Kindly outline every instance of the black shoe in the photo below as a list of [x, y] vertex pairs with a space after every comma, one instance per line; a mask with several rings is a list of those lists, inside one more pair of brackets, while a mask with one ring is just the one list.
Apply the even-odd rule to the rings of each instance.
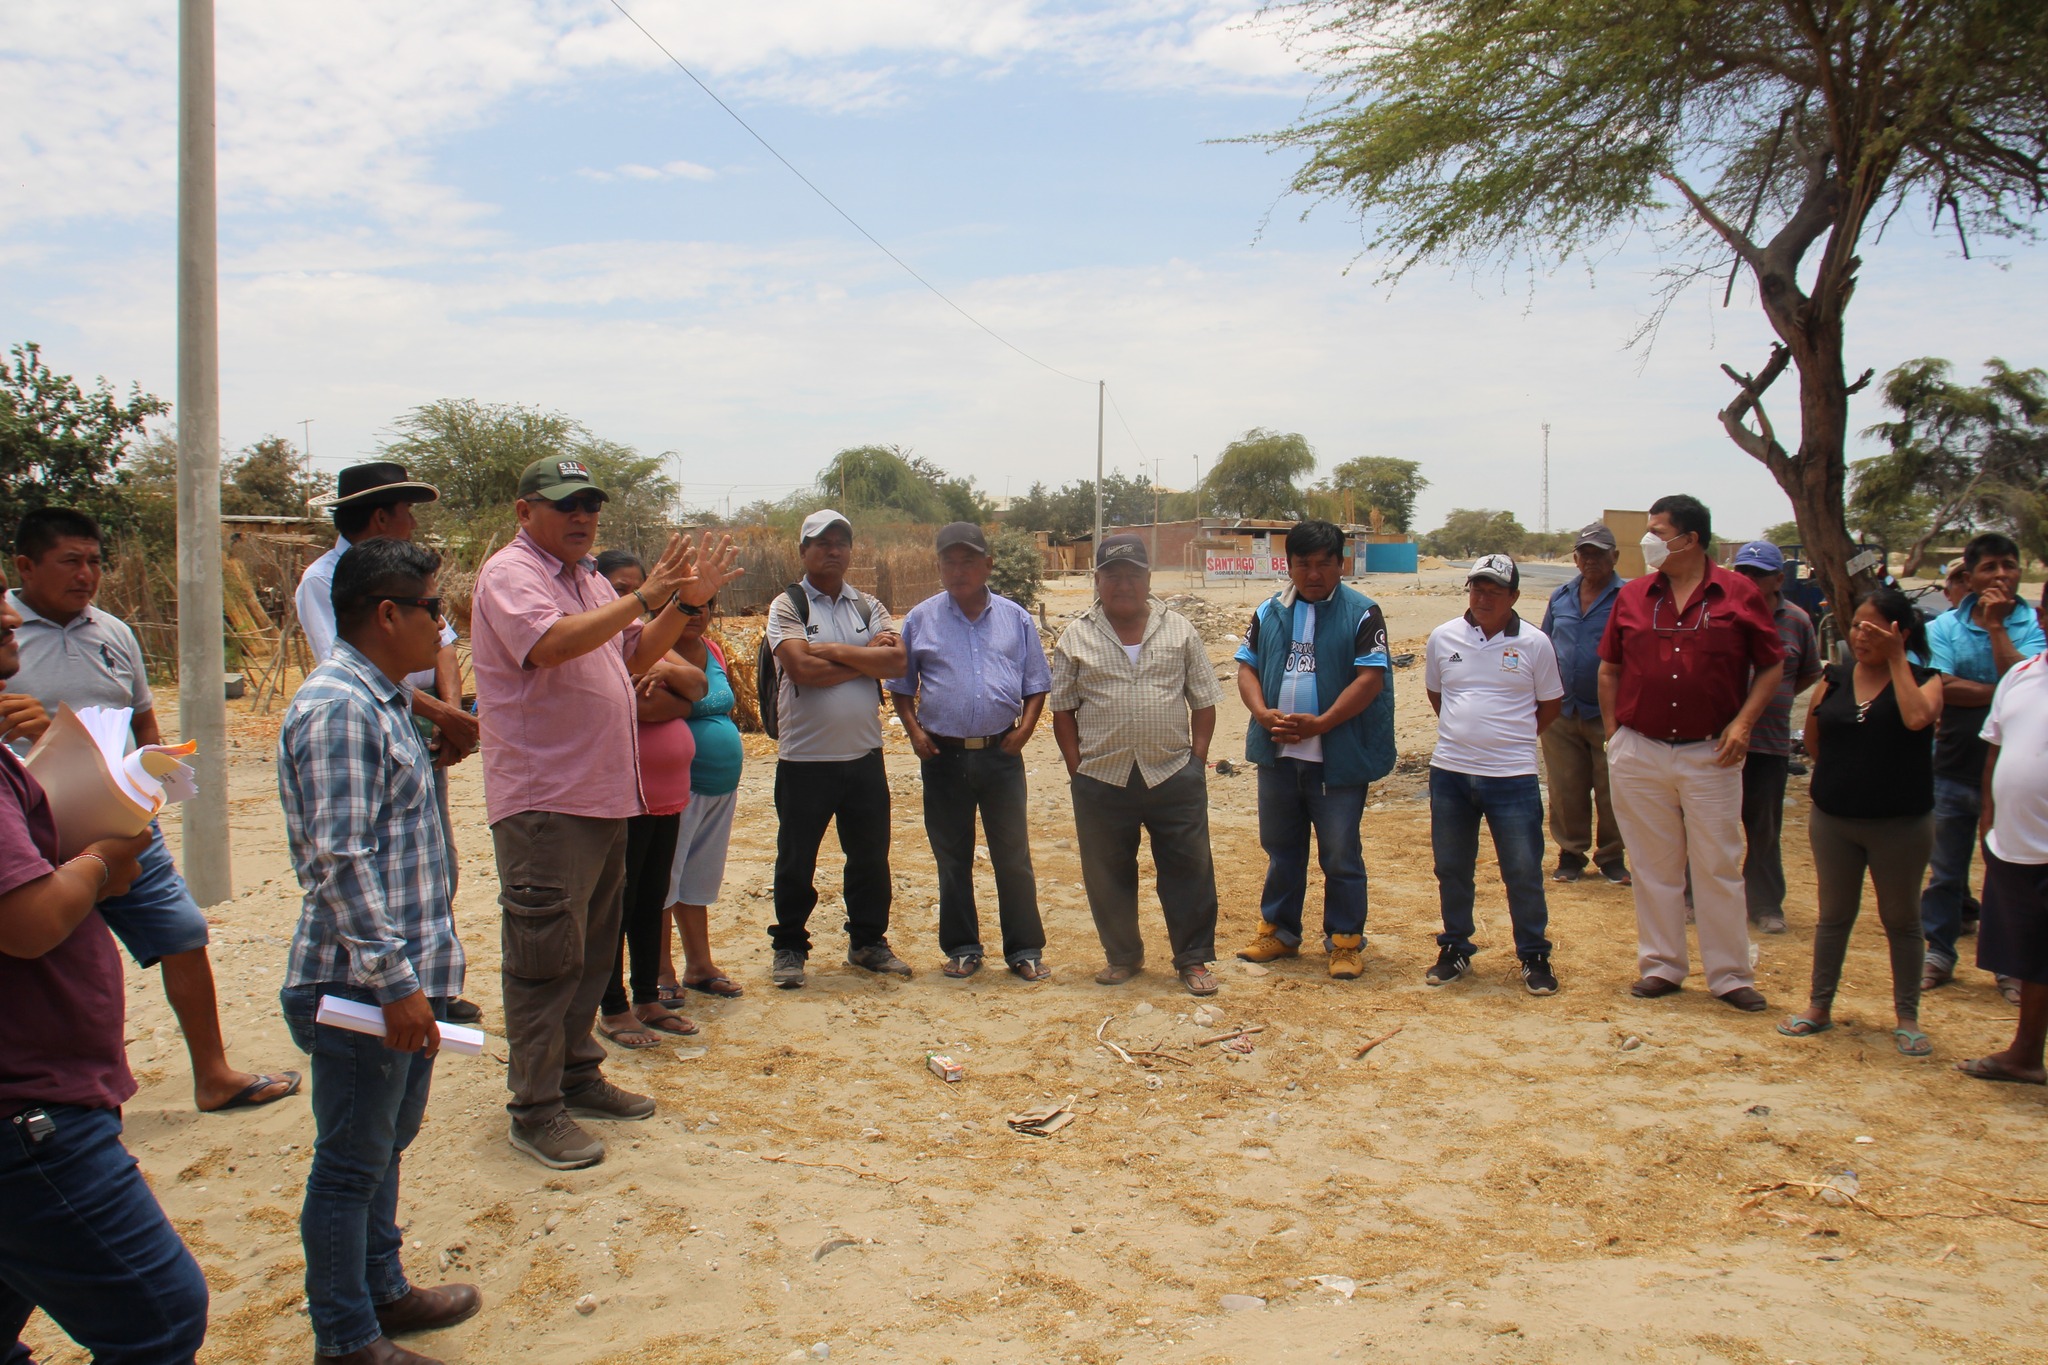
[[446, 1011], [448, 1021], [468, 1025], [476, 1024], [481, 1020], [482, 1012], [479, 1006], [465, 999], [459, 998], [449, 1004]]
[[1580, 881], [1584, 875], [1583, 866], [1560, 864], [1551, 875], [1551, 880], [1561, 883], [1570, 883]]
[[1545, 996], [1555, 994], [1558, 989], [1558, 982], [1550, 967], [1548, 953], [1531, 955], [1522, 959], [1521, 969], [1526, 988], [1533, 995]]
[[877, 974], [886, 974], [908, 979], [913, 975], [909, 965], [896, 956], [885, 938], [871, 945], [850, 950], [846, 958], [847, 963]]
[[1471, 958], [1467, 952], [1454, 946], [1445, 946], [1440, 949], [1438, 960], [1425, 974], [1425, 983], [1433, 987], [1442, 985], [1466, 975], [1471, 970]]
[[1623, 886], [1632, 886], [1632, 878], [1625, 864], [1618, 862], [1601, 868], [1601, 874], [1611, 883]]
[[804, 987], [806, 980], [806, 956], [793, 950], [779, 949], [774, 952], [771, 971], [771, 979], [775, 985], [783, 989], [798, 989]]

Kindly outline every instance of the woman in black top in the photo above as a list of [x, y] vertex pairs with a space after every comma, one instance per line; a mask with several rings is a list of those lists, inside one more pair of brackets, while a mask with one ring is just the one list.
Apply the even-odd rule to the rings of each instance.
[[1934, 836], [1933, 738], [1943, 699], [1940, 677], [1909, 662], [1907, 651], [1921, 649], [1922, 624], [1907, 597], [1889, 586], [1872, 592], [1858, 607], [1848, 636], [1854, 664], [1828, 666], [1813, 696], [1803, 738], [1812, 763], [1809, 833], [1819, 888], [1810, 1005], [1778, 1026], [1780, 1034], [1807, 1037], [1832, 1029], [1831, 1007], [1868, 872], [1889, 944], [1897, 1023], [1894, 1033], [1897, 1049], [1906, 1056], [1927, 1057], [1932, 1045], [1917, 1023], [1924, 941], [1918, 899]]

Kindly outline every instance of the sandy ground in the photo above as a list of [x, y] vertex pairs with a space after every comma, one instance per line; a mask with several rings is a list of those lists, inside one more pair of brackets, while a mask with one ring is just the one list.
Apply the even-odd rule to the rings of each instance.
[[[1946, 1065], [2009, 1038], [2012, 1013], [1977, 971], [1927, 1001], [1932, 1061], [1903, 1060], [1891, 1048], [1887, 970], [1874, 912], [1857, 928], [1834, 1033], [1795, 1043], [1771, 1028], [1804, 994], [1813, 922], [1799, 780], [1787, 811], [1791, 933], [1761, 941], [1767, 1015], [1733, 1013], [1699, 987], [1657, 1003], [1632, 1000], [1634, 928], [1628, 892], [1600, 883], [1551, 888], [1560, 995], [1536, 1000], [1520, 990], [1499, 890], [1483, 870], [1477, 976], [1439, 992], [1422, 986], [1436, 927], [1425, 808], [1415, 794], [1429, 732], [1418, 667], [1396, 674], [1407, 772], [1376, 793], [1365, 826], [1372, 895], [1367, 977], [1329, 983], [1319, 954], [1258, 974], [1227, 956], [1252, 934], [1262, 871], [1250, 774], [1212, 779], [1225, 1023], [1263, 1025], [1250, 1056], [1195, 1045], [1194, 1003], [1162, 969], [1114, 991], [1089, 981], [1099, 963], [1048, 725], [1030, 747], [1037, 865], [1056, 979], [1034, 987], [994, 971], [960, 984], [937, 974], [935, 879], [923, 842], [914, 758], [893, 741], [897, 948], [921, 970], [906, 984], [837, 966], [836, 868], [826, 874], [810, 988], [785, 994], [766, 985], [772, 831], [768, 745], [752, 738], [733, 864], [712, 924], [720, 960], [749, 990], [742, 1001], [702, 1004], [694, 1045], [615, 1055], [610, 1077], [662, 1100], [654, 1121], [605, 1127], [612, 1154], [589, 1171], [550, 1174], [506, 1146], [501, 1038], [480, 1059], [444, 1055], [401, 1200], [417, 1280], [477, 1279], [487, 1306], [470, 1324], [409, 1343], [452, 1361], [1226, 1361], [1267, 1359], [1785, 1362], [2042, 1360], [2048, 1298], [2048, 1178], [2040, 1159], [2048, 1092], [1968, 1082]], [[182, 1044], [153, 974], [130, 972], [129, 1044], [142, 1090], [126, 1111], [128, 1141], [212, 1282], [211, 1362], [308, 1357], [296, 1220], [313, 1134], [304, 1099], [229, 1117], [194, 1113]], [[276, 721], [238, 711], [232, 760], [238, 897], [210, 912], [231, 1056], [247, 1067], [303, 1065], [277, 1015], [276, 990], [298, 904], [269, 765]], [[455, 782], [470, 995], [499, 1029], [495, 887], [475, 762]], [[1386, 604], [1398, 651], [1462, 608], [1454, 573], [1366, 584]], [[1747, 1189], [1856, 1169], [1868, 1208], [1833, 1208], [1795, 1189], [1756, 1199]], [[1006, 1115], [1071, 1096], [1078, 1120], [1049, 1139], [1012, 1134]], [[1230, 689], [1214, 755], [1240, 756], [1244, 716]], [[52, 1361], [83, 1358], [40, 1317], [28, 1335]], [[967, 1080], [946, 1086], [923, 1068], [931, 1049], [964, 1061]], [[1107, 1017], [1110, 1041], [1176, 1054], [1125, 1064], [1095, 1037]], [[1399, 1034], [1359, 1061], [1357, 1046], [1399, 1027]], [[1237, 588], [1207, 593], [1240, 614]]]

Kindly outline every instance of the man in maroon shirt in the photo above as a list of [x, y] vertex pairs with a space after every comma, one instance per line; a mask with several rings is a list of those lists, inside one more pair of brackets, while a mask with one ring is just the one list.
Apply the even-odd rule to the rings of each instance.
[[1710, 561], [1711, 514], [1696, 498], [1676, 494], [1653, 503], [1643, 546], [1648, 573], [1624, 585], [1616, 599], [1600, 648], [1599, 700], [1608, 738], [1610, 788], [1625, 842], [1633, 855], [1641, 975], [1631, 993], [1649, 999], [1677, 992], [1688, 972], [1684, 886], [1689, 865], [1700, 950], [1709, 990], [1738, 1010], [1762, 1011], [1768, 1004], [1753, 983], [1743, 879], [1742, 772], [1752, 728], [1779, 687], [1784, 651], [1759, 591], [1745, 578]]
[[[123, 977], [113, 938], [94, 906], [129, 889], [150, 836], [97, 842], [60, 864], [56, 828], [43, 790], [11, 752], [0, 745], [0, 1220], [0, 1355], [8, 1363], [30, 1360], [19, 1333], [37, 1306], [99, 1362], [168, 1365], [192, 1362], [205, 1336], [208, 1294], [203, 1276], [120, 1141], [120, 1107], [137, 1089], [125, 1058]], [[19, 670], [18, 615], [0, 596], [0, 682]]]

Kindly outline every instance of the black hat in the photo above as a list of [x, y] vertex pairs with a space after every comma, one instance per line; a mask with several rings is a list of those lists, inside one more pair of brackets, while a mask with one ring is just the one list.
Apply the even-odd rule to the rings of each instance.
[[948, 524], [940, 528], [935, 537], [935, 552], [942, 554], [948, 549], [957, 546], [966, 546], [984, 555], [991, 554], [990, 548], [981, 528], [972, 522], [961, 521]]
[[1094, 566], [1099, 569], [1111, 564], [1125, 563], [1149, 570], [1150, 566], [1145, 539], [1137, 534], [1124, 533], [1105, 537], [1097, 547]]
[[411, 480], [404, 466], [393, 462], [372, 462], [343, 468], [338, 475], [334, 494], [312, 500], [312, 506], [330, 508], [346, 504], [373, 500], [377, 503], [428, 502], [438, 500], [439, 490], [430, 484]]

